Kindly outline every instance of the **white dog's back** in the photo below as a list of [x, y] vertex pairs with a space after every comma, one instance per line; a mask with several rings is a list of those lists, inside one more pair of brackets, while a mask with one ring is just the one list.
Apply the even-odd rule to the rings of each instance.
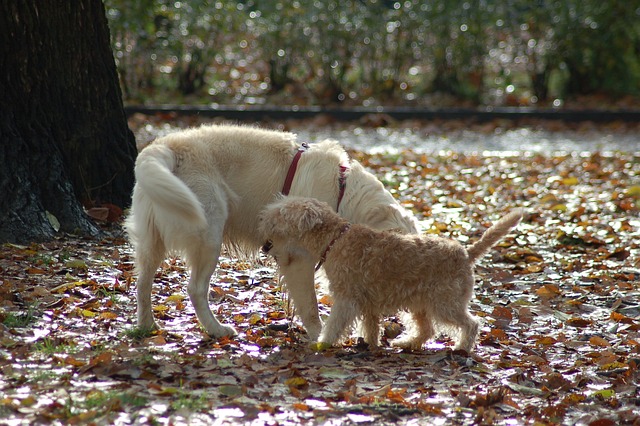
[[283, 179], [282, 170], [287, 167], [296, 144], [293, 134], [249, 127], [224, 125], [226, 126], [204, 126], [168, 135], [153, 142], [140, 153], [136, 165], [137, 182], [134, 192], [134, 210], [127, 226], [133, 236], [139, 233], [138, 229], [151, 223], [160, 230], [165, 244], [172, 247], [171, 241], [180, 238], [179, 234], [203, 232], [209, 222], [214, 222], [218, 219], [207, 214], [218, 209], [210, 204], [223, 202], [228, 210], [225, 229], [228, 241], [233, 241], [236, 246], [260, 244], [255, 235], [255, 217], [262, 206], [271, 200], [281, 187]]

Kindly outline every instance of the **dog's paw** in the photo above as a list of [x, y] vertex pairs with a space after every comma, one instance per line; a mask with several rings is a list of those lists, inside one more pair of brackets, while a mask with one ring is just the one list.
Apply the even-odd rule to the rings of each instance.
[[401, 337], [395, 339], [390, 342], [391, 345], [405, 350], [420, 350], [422, 346], [422, 342], [416, 340], [412, 338], [405, 337]]
[[232, 326], [224, 325], [218, 325], [215, 329], [211, 330], [206, 330], [208, 335], [213, 338], [232, 337], [238, 334], [236, 330]]
[[314, 342], [318, 341], [322, 328], [322, 323], [318, 324], [310, 325], [304, 324], [306, 332], [307, 330], [307, 335], [310, 341]]

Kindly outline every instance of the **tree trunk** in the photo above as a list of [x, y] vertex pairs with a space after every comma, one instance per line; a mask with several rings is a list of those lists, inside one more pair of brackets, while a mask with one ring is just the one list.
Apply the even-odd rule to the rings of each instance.
[[28, 0], [0, 0], [0, 128], [0, 241], [23, 242], [50, 238], [57, 232], [54, 216], [59, 223], [61, 231], [97, 235], [100, 230], [84, 212], [83, 207], [107, 202], [122, 207], [128, 206], [134, 181], [133, 166], [136, 153], [134, 137], [128, 128], [109, 38], [109, 32], [104, 7], [100, 0], [75, 0], [67, 2]]

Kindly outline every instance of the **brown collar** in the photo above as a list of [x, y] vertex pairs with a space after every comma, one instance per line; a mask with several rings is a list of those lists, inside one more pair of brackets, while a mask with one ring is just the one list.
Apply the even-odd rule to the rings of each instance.
[[342, 227], [339, 234], [334, 238], [333, 238], [324, 251], [315, 269], [316, 271], [321, 268], [325, 261], [328, 254], [337, 240], [341, 238], [350, 228], [351, 224], [347, 223], [342, 226]]
[[[291, 187], [301, 155], [310, 147], [304, 142], [298, 149], [292, 160], [283, 185], [282, 194], [286, 196], [289, 194]], [[338, 182], [339, 188], [339, 192], [336, 209], [337, 212], [344, 195], [346, 184], [346, 173], [350, 168], [344, 164], [339, 167], [339, 178]]]

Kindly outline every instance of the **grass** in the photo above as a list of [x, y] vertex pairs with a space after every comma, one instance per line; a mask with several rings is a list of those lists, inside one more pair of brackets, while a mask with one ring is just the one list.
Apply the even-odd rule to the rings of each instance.
[[156, 361], [156, 359], [154, 355], [150, 353], [143, 353], [132, 359], [133, 366], [134, 365], [139, 367], [141, 366], [145, 366], [152, 363]]
[[114, 304], [115, 304], [119, 303], [121, 299], [120, 295], [118, 291], [109, 289], [103, 286], [98, 288], [95, 292], [96, 296], [99, 297], [107, 298]]
[[56, 259], [55, 258], [52, 254], [46, 253], [39, 253], [31, 257], [30, 260], [33, 264], [40, 265], [50, 266], [55, 263]]
[[28, 383], [50, 383], [56, 380], [61, 380], [65, 378], [70, 378], [71, 374], [70, 372], [62, 370], [40, 370], [32, 374], [28, 378]]
[[138, 408], [142, 407], [148, 404], [148, 399], [126, 392], [93, 390], [83, 399], [68, 397], [64, 405], [58, 407], [59, 413], [56, 415], [61, 418], [69, 420], [71, 425], [80, 423], [85, 424], [109, 413], [118, 412], [122, 411], [123, 406]]
[[196, 395], [194, 392], [189, 393], [181, 389], [177, 394], [177, 398], [171, 402], [171, 408], [177, 411], [183, 409], [191, 411], [199, 411], [207, 408], [209, 399], [205, 393], [200, 393]]
[[120, 406], [125, 405], [136, 407], [141, 407], [146, 405], [148, 401], [147, 399], [139, 396], [124, 392], [111, 391], [107, 392], [99, 391], [92, 391], [87, 397], [82, 404], [82, 407], [88, 410], [107, 411], [117, 410]]
[[71, 343], [57, 342], [52, 339], [48, 338], [44, 338], [43, 340], [35, 344], [34, 347], [36, 351], [49, 355], [61, 353], [65, 353], [67, 354], [74, 353], [78, 351], [77, 345]]
[[29, 326], [36, 322], [37, 318], [35, 314], [35, 309], [31, 306], [29, 306], [26, 312], [9, 312], [6, 316], [2, 322], [6, 327], [11, 328], [24, 328]]
[[154, 334], [155, 330], [151, 329], [142, 328], [135, 326], [124, 331], [125, 336], [129, 338], [137, 341], [146, 338], [150, 337]]

